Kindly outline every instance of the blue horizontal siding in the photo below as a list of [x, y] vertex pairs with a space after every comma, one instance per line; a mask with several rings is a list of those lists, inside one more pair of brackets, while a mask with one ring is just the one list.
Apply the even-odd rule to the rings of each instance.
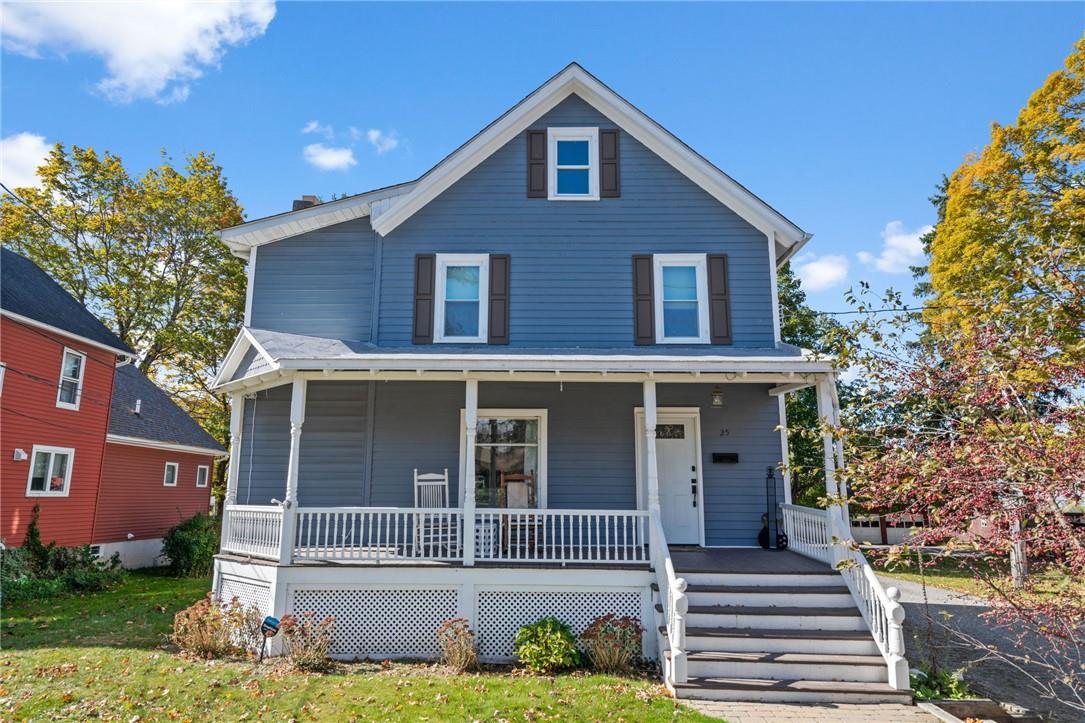
[[[451, 505], [456, 506], [460, 415], [465, 400], [462, 382], [361, 382], [311, 381], [300, 456], [299, 499], [304, 506], [413, 506], [413, 468], [428, 472], [448, 469], [452, 480]], [[482, 383], [479, 389], [480, 408], [548, 409], [548, 507], [553, 508], [630, 509], [636, 508], [635, 430], [634, 409], [642, 404], [640, 384], [594, 383]], [[762, 385], [726, 385], [724, 408], [709, 407], [710, 384], [658, 384], [659, 406], [700, 407], [701, 417], [706, 542], [710, 545], [755, 545], [766, 503], [765, 470], [781, 463], [777, 402]], [[239, 474], [239, 501], [258, 505], [284, 496], [289, 436], [289, 385], [259, 393], [257, 400], [247, 400]], [[370, 394], [374, 410], [371, 470], [366, 456]], [[713, 452], [738, 452], [739, 464], [711, 464]], [[778, 502], [783, 503], [782, 476], [776, 471]]]

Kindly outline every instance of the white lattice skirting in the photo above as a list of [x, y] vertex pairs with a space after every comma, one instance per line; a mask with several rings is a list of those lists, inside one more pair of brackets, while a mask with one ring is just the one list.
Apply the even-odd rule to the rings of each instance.
[[[648, 631], [655, 625], [647, 572], [623, 570], [590, 570], [463, 568], [454, 569], [306, 568], [277, 568], [218, 560], [215, 591], [225, 600], [235, 596], [244, 603], [257, 605], [270, 614], [314, 612], [320, 618], [331, 616], [336, 620], [333, 656], [344, 659], [429, 658], [437, 656], [436, 631], [442, 621], [457, 617], [466, 618], [476, 633], [482, 660], [494, 662], [513, 660], [513, 640], [519, 627], [549, 615], [564, 621], [578, 634], [596, 617], [609, 613], [637, 618]], [[645, 656], [654, 657], [655, 635], [644, 635]]]

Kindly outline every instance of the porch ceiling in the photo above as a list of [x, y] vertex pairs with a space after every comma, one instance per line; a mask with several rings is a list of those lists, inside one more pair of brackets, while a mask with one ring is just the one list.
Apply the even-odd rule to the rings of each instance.
[[[726, 354], [707, 353], [704, 346], [659, 346], [625, 349], [481, 347], [439, 344], [433, 347], [380, 347], [369, 343], [245, 328], [233, 346], [215, 383], [222, 391], [236, 391], [257, 386], [271, 386], [297, 374], [319, 378], [460, 380], [471, 378], [486, 380], [552, 381], [556, 378], [572, 381], [639, 382], [652, 377], [662, 382], [767, 383], [802, 387], [814, 382], [814, 375], [833, 373], [832, 360], [785, 343], [778, 348], [730, 348]], [[254, 348], [267, 364], [260, 364], [258, 372], [238, 375], [241, 359]]]

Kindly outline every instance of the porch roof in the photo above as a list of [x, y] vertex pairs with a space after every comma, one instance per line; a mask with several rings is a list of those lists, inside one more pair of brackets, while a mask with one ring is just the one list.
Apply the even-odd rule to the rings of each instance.
[[245, 327], [231, 348], [215, 382], [216, 387], [227, 390], [248, 386], [288, 372], [338, 372], [487, 373], [537, 373], [634, 374], [735, 375], [730, 381], [743, 381], [748, 374], [821, 374], [833, 372], [832, 359], [789, 344], [771, 348], [728, 348], [725, 353], [698, 345], [636, 347], [623, 349], [570, 347], [561, 348], [505, 347], [448, 344], [412, 347], [386, 347], [366, 342], [293, 334]]

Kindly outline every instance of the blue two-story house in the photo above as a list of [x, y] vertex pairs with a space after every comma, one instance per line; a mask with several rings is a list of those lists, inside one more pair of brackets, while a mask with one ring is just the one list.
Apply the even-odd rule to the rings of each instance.
[[[223, 230], [220, 238], [249, 265], [245, 324], [215, 383], [233, 399], [230, 471], [215, 589], [276, 613], [309, 610], [336, 617], [336, 655], [347, 657], [432, 657], [438, 624], [463, 616], [477, 633], [482, 659], [510, 659], [517, 627], [551, 613], [580, 630], [602, 613], [628, 614], [643, 621], [645, 656], [660, 659], [666, 682], [677, 694], [730, 699], [883, 700], [908, 696], [898, 605], [849, 546], [844, 506], [819, 511], [791, 505], [786, 469], [784, 394], [814, 384], [828, 425], [837, 418], [832, 364], [781, 341], [775, 270], [811, 237], [576, 64], [572, 63], [416, 180], [328, 202], [296, 201], [292, 211]], [[840, 440], [824, 435], [829, 498], [838, 500], [834, 470], [841, 460]]]

